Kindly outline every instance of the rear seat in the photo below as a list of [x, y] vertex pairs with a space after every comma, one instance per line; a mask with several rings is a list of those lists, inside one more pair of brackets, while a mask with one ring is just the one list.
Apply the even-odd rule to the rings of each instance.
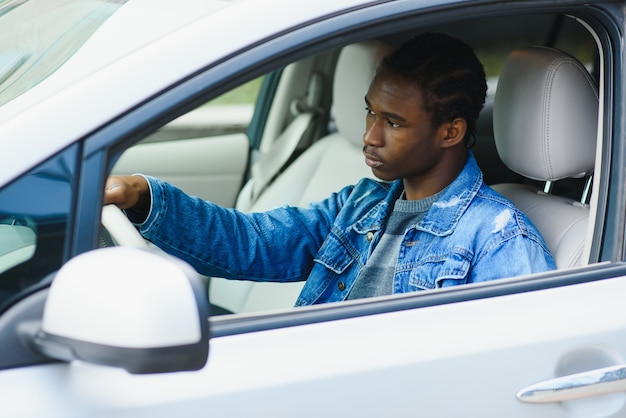
[[[347, 185], [356, 183], [360, 178], [372, 176], [371, 170], [365, 165], [362, 150], [362, 139], [365, 121], [364, 98], [379, 61], [389, 50], [388, 45], [375, 41], [369, 41], [344, 47], [339, 55], [333, 83], [333, 103], [336, 123], [338, 131], [319, 140], [303, 153], [280, 175], [263, 192], [249, 209], [250, 212], [267, 210], [283, 205], [306, 207], [309, 202], [323, 199]], [[212, 303], [236, 313], [292, 307], [304, 283], [267, 283], [229, 280], [212, 277], [209, 292]]]

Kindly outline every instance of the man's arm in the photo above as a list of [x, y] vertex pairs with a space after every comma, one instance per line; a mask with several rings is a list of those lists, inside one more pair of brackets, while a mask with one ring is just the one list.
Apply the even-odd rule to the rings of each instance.
[[328, 233], [342, 201], [336, 194], [309, 210], [295, 207], [282, 207], [271, 211], [246, 214], [230, 208], [224, 208], [196, 197], [188, 196], [180, 189], [154, 178], [139, 175], [111, 177], [108, 182], [104, 203], [113, 203], [125, 209], [131, 221], [138, 225], [143, 236], [165, 251], [188, 262], [203, 275], [262, 281], [290, 281], [305, 280], [311, 268], [313, 257]]

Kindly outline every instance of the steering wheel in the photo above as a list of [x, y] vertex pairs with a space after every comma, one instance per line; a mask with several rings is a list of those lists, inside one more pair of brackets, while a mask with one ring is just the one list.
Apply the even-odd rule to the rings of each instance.
[[121, 210], [116, 206], [112, 204], [103, 206], [102, 210], [101, 223], [109, 234], [115, 245], [142, 248], [148, 248], [148, 243], [131, 223]]

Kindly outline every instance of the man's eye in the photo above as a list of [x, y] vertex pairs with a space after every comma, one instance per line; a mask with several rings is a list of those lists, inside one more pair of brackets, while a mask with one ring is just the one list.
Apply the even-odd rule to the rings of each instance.
[[399, 128], [400, 126], [399, 124], [392, 122], [394, 121], [388, 120], [387, 121], [388, 125], [393, 128]]
[[368, 107], [365, 107], [366, 113], [368, 116], [372, 116], [376, 114]]

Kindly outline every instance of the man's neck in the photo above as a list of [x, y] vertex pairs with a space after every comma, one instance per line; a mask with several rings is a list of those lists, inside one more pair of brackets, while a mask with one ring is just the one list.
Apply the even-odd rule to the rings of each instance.
[[467, 159], [467, 152], [459, 153], [452, 153], [447, 159], [442, 161], [437, 167], [424, 175], [417, 178], [404, 178], [403, 182], [406, 200], [417, 200], [426, 198], [442, 190], [455, 180], [462, 171]]

